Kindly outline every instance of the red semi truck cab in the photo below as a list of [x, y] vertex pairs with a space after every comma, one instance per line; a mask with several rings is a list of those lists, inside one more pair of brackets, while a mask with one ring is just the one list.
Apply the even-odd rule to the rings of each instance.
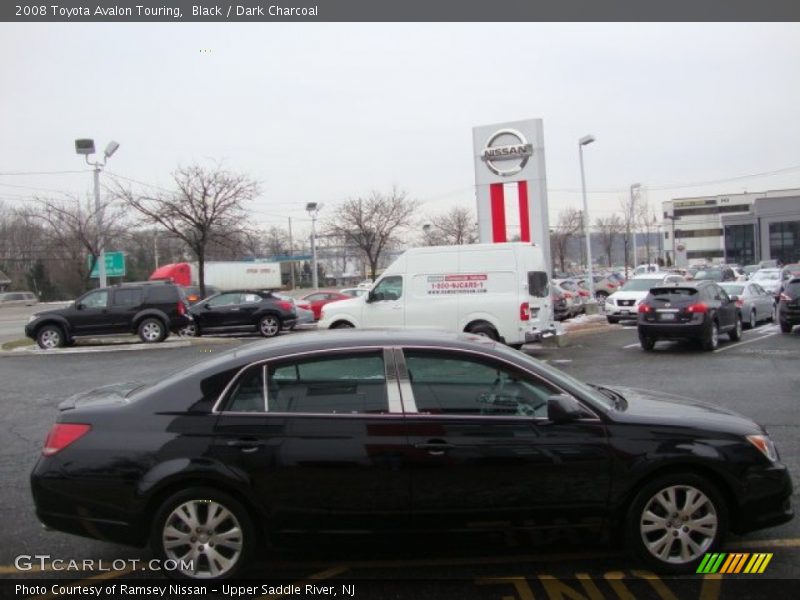
[[184, 286], [188, 286], [192, 285], [192, 276], [191, 265], [188, 263], [175, 263], [161, 266], [150, 275], [149, 280], [168, 280], [173, 282], [178, 285]]

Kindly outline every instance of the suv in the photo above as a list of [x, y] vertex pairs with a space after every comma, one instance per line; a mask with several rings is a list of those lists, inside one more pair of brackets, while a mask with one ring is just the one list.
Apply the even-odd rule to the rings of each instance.
[[192, 320], [188, 313], [188, 308], [180, 288], [171, 282], [154, 281], [121, 284], [88, 292], [77, 299], [69, 307], [44, 311], [32, 315], [25, 327], [25, 334], [36, 341], [41, 348], [50, 349], [73, 344], [74, 337], [136, 333], [144, 343], [162, 342], [171, 332], [177, 332]]
[[640, 304], [638, 310], [638, 334], [642, 348], [647, 351], [652, 351], [658, 339], [690, 339], [699, 340], [705, 350], [715, 350], [718, 345], [720, 333], [727, 333], [732, 341], [738, 341], [742, 334], [742, 318], [739, 307], [719, 285], [711, 281], [700, 281], [652, 288], [646, 298]]
[[777, 309], [780, 327], [783, 333], [791, 333], [793, 326], [800, 324], [800, 277], [795, 277], [786, 282], [783, 290], [780, 295], [780, 301]]
[[618, 290], [606, 298], [604, 309], [608, 323], [614, 324], [624, 319], [636, 319], [639, 302], [643, 301], [651, 288], [662, 285], [676, 285], [684, 282], [684, 276], [664, 271], [651, 273], [646, 273], [629, 280]]

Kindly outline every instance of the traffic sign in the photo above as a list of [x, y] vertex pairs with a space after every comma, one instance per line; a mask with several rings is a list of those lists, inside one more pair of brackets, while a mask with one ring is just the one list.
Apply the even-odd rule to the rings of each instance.
[[[121, 252], [105, 252], [105, 261], [106, 277], [124, 277], [126, 274], [125, 253], [120, 251]], [[94, 278], [99, 278], [99, 265], [95, 264], [89, 277]], [[87, 259], [87, 264], [90, 268], [94, 261], [94, 257], [90, 255]]]

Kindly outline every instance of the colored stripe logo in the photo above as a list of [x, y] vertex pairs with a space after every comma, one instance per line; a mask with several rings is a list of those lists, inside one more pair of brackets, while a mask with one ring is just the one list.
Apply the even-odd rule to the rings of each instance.
[[773, 557], [773, 553], [707, 553], [698, 567], [695, 573], [702, 574], [737, 574], [741, 573], [750, 574], [762, 574]]

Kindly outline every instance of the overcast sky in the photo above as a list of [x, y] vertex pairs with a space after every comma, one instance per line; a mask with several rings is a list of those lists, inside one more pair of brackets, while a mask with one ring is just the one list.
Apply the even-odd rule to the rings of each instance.
[[[427, 212], [443, 211], [457, 204], [474, 207], [471, 127], [532, 117], [544, 120], [550, 210], [553, 222], [559, 210], [580, 204], [577, 138], [591, 132], [598, 140], [584, 151], [592, 219], [614, 212], [631, 183], [642, 182], [652, 203], [676, 197], [800, 187], [800, 24], [231, 24], [4, 24], [0, 25], [0, 133], [0, 201], [15, 205], [51, 190], [83, 194], [91, 189], [91, 174], [17, 176], [15, 172], [80, 170], [84, 166], [72, 147], [75, 137], [94, 137], [99, 150], [112, 138], [122, 144], [107, 170], [152, 185], [170, 187], [170, 173], [178, 164], [222, 159], [229, 168], [247, 172], [262, 183], [262, 194], [254, 207], [260, 223], [285, 224], [287, 214], [302, 220], [306, 201], [324, 202], [327, 213], [343, 198], [398, 185], [423, 202]], [[663, 187], [726, 179], [779, 170], [780, 174], [691, 187]]]

